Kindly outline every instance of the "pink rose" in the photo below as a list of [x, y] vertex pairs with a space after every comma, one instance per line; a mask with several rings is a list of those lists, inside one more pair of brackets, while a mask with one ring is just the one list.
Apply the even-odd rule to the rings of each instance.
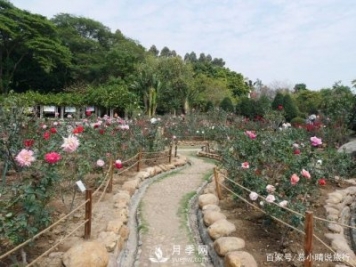
[[295, 185], [299, 182], [300, 178], [295, 174], [293, 174], [290, 179], [292, 185]]

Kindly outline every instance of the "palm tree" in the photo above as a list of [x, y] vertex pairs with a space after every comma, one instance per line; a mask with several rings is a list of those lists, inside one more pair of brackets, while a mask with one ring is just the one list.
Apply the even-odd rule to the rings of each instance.
[[147, 70], [141, 70], [135, 82], [132, 83], [131, 88], [135, 90], [138, 94], [142, 96], [143, 101], [145, 109], [145, 113], [150, 117], [154, 116], [155, 114], [158, 103], [157, 102], [158, 96], [162, 87], [162, 82], [158, 79], [156, 74], [152, 74]]

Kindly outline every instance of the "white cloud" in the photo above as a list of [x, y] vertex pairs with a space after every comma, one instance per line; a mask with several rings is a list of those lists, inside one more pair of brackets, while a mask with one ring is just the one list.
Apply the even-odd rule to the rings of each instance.
[[73, 1], [65, 0], [60, 1], [38, 0], [12, 0], [15, 6], [50, 17], [59, 13], [68, 13], [94, 19], [101, 22], [113, 30], [119, 29], [127, 36], [138, 41], [148, 49], [154, 43], [159, 50], [165, 46], [181, 55], [193, 51], [198, 55], [202, 52], [225, 60], [229, 68], [252, 79], [258, 78], [267, 84], [276, 80], [294, 83], [305, 82], [309, 88], [316, 89], [331, 86], [336, 80], [342, 80], [347, 86], [356, 76], [354, 69], [354, 60], [356, 56], [356, 2], [352, 0], [326, 0], [320, 1], [310, 0], [290, 1], [280, 0], [252, 1], [236, 0], [182, 0], [178, 1], [154, 0], [77, 0]]

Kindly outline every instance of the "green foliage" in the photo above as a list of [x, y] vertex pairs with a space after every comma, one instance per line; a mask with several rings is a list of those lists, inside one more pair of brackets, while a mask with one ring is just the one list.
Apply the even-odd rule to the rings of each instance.
[[229, 112], [234, 112], [234, 107], [232, 102], [230, 98], [229, 97], [225, 97], [220, 104], [220, 109], [221, 107], [224, 111]]
[[320, 92], [315, 91], [303, 90], [298, 92], [295, 98], [299, 111], [308, 114], [318, 114], [318, 110], [320, 109], [322, 101], [322, 98]]
[[[26, 61], [26, 59], [31, 58], [31, 62], [45, 73], [51, 73], [57, 66], [62, 65], [66, 67], [70, 66], [71, 57], [71, 53], [66, 47], [62, 45], [58, 37], [55, 26], [43, 16], [35, 14], [31, 14], [30, 12], [21, 10], [15, 7], [7, 1], [0, 0], [0, 18], [2, 22], [0, 26], [0, 51], [1, 55], [0, 68], [0, 92], [6, 95], [9, 91], [11, 84], [15, 84], [14, 77], [21, 67], [22, 63]], [[17, 80], [23, 82], [23, 77]]]
[[307, 119], [299, 117], [294, 117], [290, 122], [293, 127], [297, 127], [305, 124], [305, 120]]
[[[284, 200], [288, 201], [288, 207], [301, 213], [305, 211], [310, 203], [314, 203], [318, 190], [318, 180], [321, 178], [326, 178], [328, 183], [332, 183], [333, 178], [338, 173], [344, 178], [350, 177], [355, 171], [355, 165], [350, 155], [337, 153], [333, 149], [321, 151], [317, 150], [309, 144], [309, 137], [307, 133], [304, 129], [292, 129], [294, 128], [283, 131], [270, 132], [266, 131], [258, 131], [256, 139], [250, 139], [243, 131], [239, 131], [235, 129], [229, 129], [227, 133], [229, 137], [228, 141], [221, 140], [220, 144], [222, 148], [221, 152], [223, 156], [222, 164], [229, 174], [230, 179], [232, 179], [236, 182], [261, 196], [265, 197], [270, 194], [267, 189], [267, 185], [273, 185], [275, 188], [274, 197], [277, 204]], [[293, 217], [293, 214], [285, 212], [279, 207], [259, 199], [264, 202], [263, 209], [269, 214], [283, 219], [284, 221], [299, 227], [301, 223], [300, 219]], [[250, 194], [230, 181], [229, 184], [237, 194], [241, 195], [248, 199]], [[294, 185], [291, 184], [291, 177], [295, 174], [301, 179]], [[308, 171], [312, 175], [310, 179], [303, 177], [302, 172], [303, 169]], [[299, 144], [300, 154], [294, 154], [294, 144]], [[245, 162], [249, 162], [249, 168], [245, 169], [241, 165]], [[321, 165], [316, 163], [319, 160], [323, 161]], [[220, 131], [220, 135], [224, 134]]]
[[252, 100], [246, 97], [242, 97], [236, 107], [236, 113], [239, 115], [241, 115], [248, 118], [252, 118], [253, 114], [253, 105]]
[[279, 107], [282, 106], [283, 108], [284, 102], [284, 96], [281, 92], [277, 92], [272, 102], [272, 109], [275, 110], [279, 110]]
[[308, 90], [306, 86], [306, 84], [302, 83], [298, 83], [300, 84], [295, 84], [294, 88], [294, 92], [297, 93], [297, 92], [306, 91]]
[[292, 98], [290, 94], [286, 94], [283, 99], [283, 108], [285, 113], [285, 117], [288, 122], [290, 122], [293, 118], [297, 117], [299, 112], [298, 111], [297, 107]]

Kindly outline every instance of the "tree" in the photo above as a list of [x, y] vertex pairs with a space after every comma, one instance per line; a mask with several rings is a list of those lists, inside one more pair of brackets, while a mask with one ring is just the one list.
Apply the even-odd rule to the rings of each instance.
[[272, 102], [272, 109], [275, 110], [281, 110], [279, 109], [283, 108], [284, 102], [284, 96], [281, 92], [277, 92]]
[[165, 46], [164, 49], [163, 47], [160, 53], [160, 56], [163, 57], [167, 57], [171, 56], [171, 52], [169, 48]]
[[231, 99], [232, 98], [226, 97], [221, 101], [220, 106], [220, 108], [227, 112], [234, 112], [234, 107], [232, 102]]
[[307, 114], [317, 114], [319, 109], [320, 109], [322, 101], [322, 97], [319, 91], [315, 91], [304, 90], [300, 91], [296, 94], [296, 102], [299, 110], [304, 113]]
[[69, 14], [62, 13], [55, 16], [52, 21], [57, 27], [62, 42], [69, 48], [73, 55], [72, 62], [72, 67], [68, 77], [72, 81], [83, 81], [89, 83], [101, 83], [106, 82], [109, 77], [105, 75], [107, 54], [112, 47], [114, 40], [124, 36], [118, 31], [115, 36], [111, 33], [110, 29], [99, 22], [86, 17], [79, 17]]
[[102, 80], [107, 80], [111, 77], [121, 78], [123, 80], [129, 85], [132, 81], [132, 75], [136, 69], [136, 65], [143, 61], [145, 54], [145, 49], [134, 41], [123, 36], [121, 36], [117, 33], [115, 33], [113, 42], [112, 46], [105, 56], [103, 66]]
[[145, 113], [150, 117], [155, 115], [159, 100], [159, 98], [163, 84], [156, 73], [158, 61], [158, 58], [151, 56], [146, 57], [146, 61], [138, 65], [138, 74], [135, 78], [135, 80], [130, 86], [138, 95], [142, 97], [142, 100], [144, 104], [145, 109]]
[[193, 71], [191, 66], [189, 63], [185, 63], [180, 57], [168, 57], [164, 58], [159, 58], [157, 71], [160, 78], [164, 85], [163, 88], [164, 93], [161, 94], [160, 102], [168, 108], [170, 105], [170, 111], [176, 112], [179, 108], [185, 113], [189, 113], [192, 105], [198, 96], [198, 92], [199, 91], [195, 90], [193, 79]]
[[155, 45], [152, 45], [148, 51], [150, 53], [155, 56], [158, 56], [159, 55], [159, 51]]
[[57, 32], [55, 26], [43, 16], [24, 11], [17, 8], [7, 1], [0, 0], [0, 89], [0, 93], [7, 94], [10, 88], [14, 83], [13, 79], [15, 74], [18, 70], [25, 59], [31, 59], [32, 64], [38, 67], [46, 73], [52, 72], [55, 68], [61, 64], [65, 67], [70, 66], [71, 54], [67, 47], [63, 46], [58, 38]]
[[307, 90], [306, 84], [302, 83], [298, 83], [300, 84], [295, 84], [294, 88], [294, 92], [297, 93], [301, 91]]
[[286, 94], [283, 99], [283, 106], [285, 114], [285, 119], [289, 122], [294, 118], [298, 116], [298, 109], [292, 98], [290, 94]]
[[254, 115], [253, 108], [253, 104], [252, 100], [246, 97], [242, 97], [236, 107], [236, 113], [239, 115], [252, 119]]

